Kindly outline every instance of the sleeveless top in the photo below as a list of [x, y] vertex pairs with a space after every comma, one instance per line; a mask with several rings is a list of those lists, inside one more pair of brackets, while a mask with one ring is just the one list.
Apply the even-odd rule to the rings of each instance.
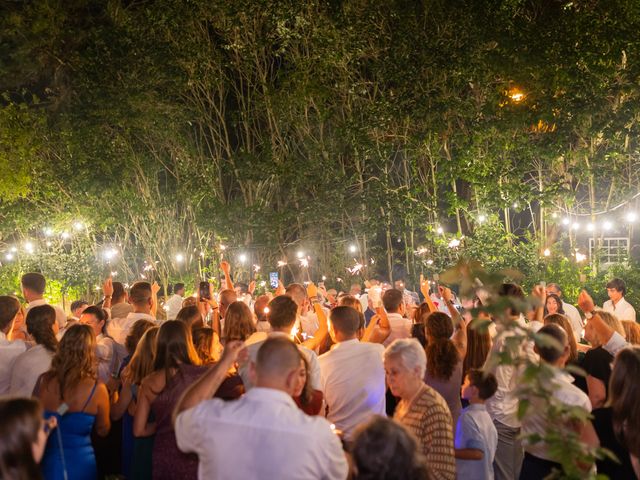
[[42, 474], [46, 480], [64, 480], [66, 471], [68, 480], [92, 480], [96, 478], [97, 474], [95, 455], [91, 441], [91, 434], [95, 421], [96, 416], [84, 412], [95, 392], [98, 383], [95, 383], [80, 412], [72, 412], [61, 415], [57, 412], [45, 410], [44, 415], [47, 419], [53, 416], [57, 417], [58, 427], [49, 435], [41, 465]]

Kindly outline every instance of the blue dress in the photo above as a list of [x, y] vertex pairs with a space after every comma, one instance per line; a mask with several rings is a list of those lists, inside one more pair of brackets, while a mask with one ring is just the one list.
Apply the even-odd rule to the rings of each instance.
[[66, 468], [68, 480], [96, 480], [97, 472], [95, 456], [91, 441], [91, 434], [95, 421], [95, 415], [83, 413], [89, 403], [95, 391], [97, 384], [94, 384], [93, 388], [81, 411], [68, 413], [61, 415], [57, 412], [45, 411], [45, 418], [57, 417], [58, 426], [49, 437], [41, 464], [42, 473], [46, 480], [65, 480], [64, 472]]

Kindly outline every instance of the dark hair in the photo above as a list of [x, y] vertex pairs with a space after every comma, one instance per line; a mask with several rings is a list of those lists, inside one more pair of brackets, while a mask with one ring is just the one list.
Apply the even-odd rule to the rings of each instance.
[[451, 377], [459, 360], [459, 354], [454, 344], [450, 339], [454, 332], [452, 320], [449, 316], [442, 312], [435, 311], [427, 316], [425, 322], [425, 331], [427, 339], [427, 345], [425, 349], [427, 357], [427, 373], [431, 376], [438, 379], [447, 380]]
[[607, 283], [606, 288], [609, 289], [614, 289], [622, 293], [623, 296], [626, 295], [626, 285], [624, 281], [619, 278], [615, 278], [613, 279]]
[[344, 306], [337, 306], [330, 313], [330, 320], [335, 330], [347, 336], [351, 336], [357, 333], [357, 332], [360, 327], [360, 317], [359, 312], [352, 307]]
[[294, 300], [290, 297], [286, 295], [282, 295], [274, 298], [269, 304], [269, 312], [267, 315], [267, 320], [273, 328], [285, 328], [293, 325], [296, 319], [298, 307]]
[[426, 480], [430, 478], [425, 460], [420, 453], [416, 440], [401, 424], [390, 419], [375, 415], [371, 420], [357, 429], [354, 435], [352, 454], [356, 469], [355, 480], [393, 480], [397, 479], [412, 480]]
[[563, 328], [554, 323], [548, 323], [538, 330], [537, 337], [541, 336], [547, 336], [559, 343], [561, 348], [558, 348], [559, 345], [551, 344], [547, 341], [541, 341], [537, 338], [535, 341], [538, 353], [541, 359], [549, 363], [555, 363], [563, 355], [565, 346], [567, 346], [568, 342], [567, 334]]
[[133, 284], [129, 292], [129, 298], [130, 302], [134, 305], [144, 305], [151, 299], [152, 295], [152, 290], [150, 282], [140, 281]]
[[77, 309], [85, 305], [89, 305], [87, 301], [83, 300], [77, 300], [73, 302], [72, 302], [70, 306], [70, 309], [72, 312]]
[[103, 321], [104, 323], [102, 327], [102, 333], [105, 334], [106, 332], [107, 323], [108, 319], [108, 315], [106, 311], [100, 307], [96, 306], [97, 305], [93, 305], [88, 307], [88, 308], [84, 310], [83, 315], [93, 315], [98, 321], [98, 323]]
[[612, 410], [614, 432], [620, 443], [624, 445], [633, 456], [640, 457], [640, 408], [638, 408], [638, 400], [640, 396], [640, 384], [637, 380], [640, 376], [640, 348], [632, 347], [621, 350], [615, 358], [609, 384], [609, 400]]
[[46, 287], [46, 279], [41, 273], [37, 273], [31, 272], [23, 275], [21, 279], [21, 283], [22, 287], [32, 291], [40, 295], [44, 294]]
[[192, 331], [196, 328], [200, 328], [204, 326], [204, 323], [202, 319], [202, 315], [197, 306], [193, 305], [181, 308], [177, 315], [175, 320], [182, 322]]
[[15, 297], [11, 296], [0, 296], [0, 331], [4, 331], [11, 323], [20, 309], [20, 303]]
[[304, 364], [306, 375], [306, 380], [303, 388], [299, 398], [300, 404], [303, 406], [310, 404], [313, 399], [313, 394], [314, 390], [311, 381], [311, 374], [309, 362], [304, 354], [299, 349], [299, 354], [301, 359]]
[[43, 420], [42, 419], [43, 413], [41, 405], [36, 399], [28, 398], [5, 398], [0, 400], [0, 478], [8, 480], [37, 480], [42, 478], [41, 472], [33, 456], [32, 446], [38, 439]]
[[564, 330], [567, 335], [567, 339], [570, 350], [570, 355], [567, 362], [575, 362], [578, 360], [578, 356], [577, 343], [572, 326], [571, 325], [568, 318], [562, 314], [552, 314], [548, 315], [544, 318], [544, 324], [555, 324], [559, 326]]
[[152, 322], [144, 319], [140, 319], [135, 322], [131, 327], [128, 334], [125, 339], [125, 347], [129, 355], [133, 355], [140, 340], [147, 330], [148, 330], [156, 325]]
[[471, 322], [466, 326], [467, 332], [467, 351], [463, 363], [463, 377], [470, 369], [479, 369], [483, 367], [491, 349], [492, 342], [489, 330], [486, 328], [482, 331], [478, 328], [473, 328]]
[[164, 370], [167, 381], [171, 378], [172, 374], [171, 370], [179, 368], [181, 364], [195, 365], [200, 364], [199, 359], [193, 345], [191, 334], [186, 325], [182, 322], [175, 320], [171, 320], [163, 323], [159, 330], [157, 338], [156, 354], [153, 367], [154, 371]]
[[179, 291], [185, 288], [185, 284], [183, 283], [175, 283], [173, 287], [173, 293], [175, 294]]
[[382, 296], [382, 302], [384, 307], [387, 312], [392, 313], [397, 312], [403, 302], [404, 298], [403, 294], [400, 290], [394, 289], [387, 289]]
[[121, 282], [113, 282], [113, 288], [112, 301], [114, 302], [118, 301], [124, 297], [126, 293], [124, 286]]
[[202, 328], [197, 328], [192, 331], [192, 338], [195, 350], [199, 358], [203, 365], [214, 363], [216, 360], [212, 351], [212, 347], [214, 335], [213, 329], [209, 327], [200, 327]]
[[32, 308], [28, 310], [25, 322], [28, 334], [31, 335], [38, 345], [42, 345], [48, 350], [55, 353], [58, 346], [58, 341], [54, 333], [53, 328], [56, 321], [56, 312], [54, 308], [49, 305], [40, 305]]
[[544, 312], [545, 316], [549, 313], [547, 309], [547, 302], [549, 298], [551, 298], [555, 300], [558, 306], [558, 310], [556, 313], [564, 315], [565, 314], [562, 301], [559, 296], [558, 296], [554, 294], [548, 294], [545, 300], [544, 307]]
[[247, 284], [243, 282], [238, 282], [234, 283], [234, 290], [237, 289], [239, 289], [240, 293], [245, 294], [249, 293], [248, 292], [248, 284]]
[[253, 320], [253, 316], [249, 307], [243, 302], [237, 301], [230, 304], [225, 315], [225, 321], [223, 334], [225, 341], [238, 340], [244, 341], [256, 331], [256, 328]]
[[[504, 283], [499, 287], [498, 292], [498, 296], [503, 297], [511, 297], [517, 300], [524, 300], [526, 297], [524, 292], [522, 288], [518, 285], [511, 283]], [[515, 316], [519, 314], [518, 310], [511, 307], [509, 309], [509, 313], [511, 316]]]
[[471, 369], [467, 374], [471, 386], [475, 386], [479, 392], [479, 396], [482, 400], [486, 400], [492, 397], [496, 392], [498, 388], [497, 380], [494, 374], [489, 372], [484, 373], [482, 370], [476, 369]]

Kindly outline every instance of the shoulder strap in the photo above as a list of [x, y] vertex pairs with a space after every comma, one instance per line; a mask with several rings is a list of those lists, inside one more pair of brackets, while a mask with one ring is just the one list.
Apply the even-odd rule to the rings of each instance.
[[86, 401], [81, 410], [81, 412], [85, 412], [84, 411], [88, 405], [92, 398], [95, 392], [97, 386], [97, 382], [95, 382], [93, 386], [89, 396]]

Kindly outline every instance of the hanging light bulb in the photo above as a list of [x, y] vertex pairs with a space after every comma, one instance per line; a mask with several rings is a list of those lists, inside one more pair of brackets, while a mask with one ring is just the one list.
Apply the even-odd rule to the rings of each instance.
[[636, 222], [637, 218], [637, 214], [634, 212], [628, 212], [625, 216], [626, 221], [630, 223], [632, 223]]

